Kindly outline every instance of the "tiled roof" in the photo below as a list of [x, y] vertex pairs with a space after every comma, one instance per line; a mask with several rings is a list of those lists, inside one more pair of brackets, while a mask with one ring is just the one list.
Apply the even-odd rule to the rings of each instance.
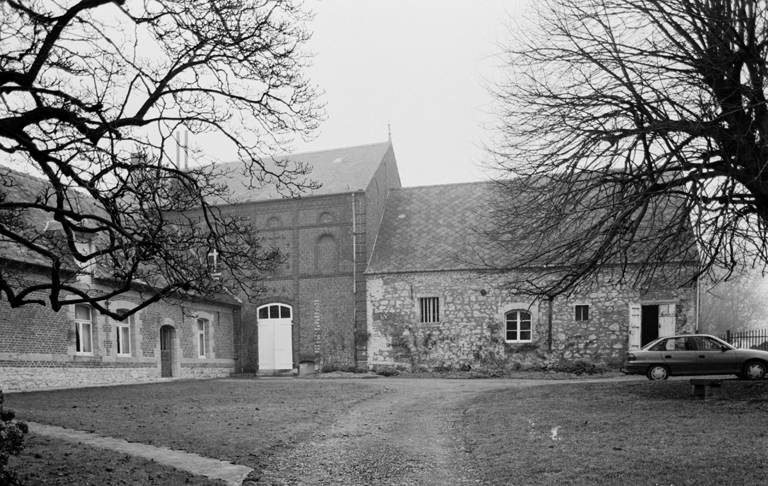
[[489, 258], [491, 250], [484, 242], [479, 232], [488, 221], [489, 201], [494, 186], [490, 183], [481, 182], [394, 189], [390, 191], [380, 229], [366, 273], [381, 273], [482, 268], [479, 262], [482, 258]]
[[[47, 194], [50, 195], [50, 183], [43, 179], [19, 172], [2, 166], [2, 179], [7, 183], [0, 185], [0, 194], [4, 196], [7, 201], [31, 203]], [[60, 240], [60, 244], [64, 245], [64, 235], [61, 223], [52, 220], [51, 215], [42, 210], [25, 208], [21, 216], [24, 228], [15, 227], [15, 231], [24, 232], [31, 238], [48, 231], [50, 238]], [[29, 265], [51, 267], [51, 261], [13, 241], [6, 237], [0, 237], [0, 259]], [[107, 213], [96, 204], [94, 200], [81, 193], [70, 192], [70, 202], [90, 214], [108, 217]], [[234, 296], [224, 294], [211, 295], [207, 300], [214, 302], [232, 305], [242, 305]], [[78, 267], [69, 251], [63, 250], [61, 261], [63, 271], [75, 271]], [[110, 272], [105, 267], [96, 267], [96, 277], [103, 277], [108, 276]], [[138, 287], [142, 282], [133, 282]], [[37, 241], [38, 245], [44, 245], [42, 241]]]
[[[555, 234], [542, 235], [538, 238], [528, 238], [523, 221], [505, 230], [501, 236], [512, 238], [493, 242], [496, 237], [489, 234], [492, 224], [493, 198], [504, 197], [499, 185], [491, 182], [470, 183], [393, 189], [389, 193], [380, 229], [366, 273], [372, 274], [383, 273], [484, 269], [510, 265], [510, 252], [516, 247], [524, 253], [527, 244], [541, 245], [563, 238]], [[660, 229], [683, 207], [678, 200], [671, 200], [658, 207], [650, 205], [654, 216], [640, 226], [635, 243], [626, 252], [630, 261], [643, 262], [654, 255], [654, 247], [665, 234]], [[681, 244], [678, 253], [672, 256], [675, 262], [695, 262], [697, 258], [690, 231], [679, 234]]]
[[[3, 185], [0, 191], [7, 201], [26, 203], [33, 203], [39, 198], [44, 199], [45, 195], [51, 195], [50, 184], [45, 180], [4, 167], [2, 167], [3, 180], [11, 182]], [[26, 208], [21, 211], [21, 224], [26, 225], [25, 230], [16, 227], [15, 231], [22, 231], [27, 232], [29, 237], [33, 238], [36, 233], [42, 233], [46, 231], [61, 231], [61, 224], [52, 220], [51, 216], [42, 210]], [[31, 251], [3, 236], [0, 240], [0, 258], [25, 263], [50, 266], [51, 262], [35, 252]], [[69, 268], [75, 263], [71, 257], [63, 259], [63, 268]]]
[[[373, 144], [314, 152], [276, 156], [276, 160], [283, 161], [288, 160], [313, 166], [307, 178], [321, 184], [321, 188], [303, 193], [302, 197], [353, 192], [366, 189], [387, 152], [391, 149], [391, 142]], [[266, 184], [260, 187], [245, 174], [243, 162], [216, 164], [216, 171], [227, 173], [220, 180], [226, 184], [232, 193], [232, 200], [236, 202], [248, 202], [278, 199], [283, 198], [273, 184]], [[274, 161], [266, 160], [268, 166], [274, 166]]]

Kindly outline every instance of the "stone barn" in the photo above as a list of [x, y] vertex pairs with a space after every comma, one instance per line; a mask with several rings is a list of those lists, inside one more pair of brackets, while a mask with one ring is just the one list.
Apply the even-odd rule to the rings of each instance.
[[[644, 292], [608, 283], [584, 293], [542, 301], [526, 295], [512, 295], [501, 289], [505, 277], [476, 262], [484, 246], [479, 230], [485, 222], [492, 183], [475, 183], [391, 189], [371, 260], [366, 272], [368, 308], [369, 367], [392, 366], [410, 369], [452, 369], [496, 371], [551, 365], [556, 366], [581, 360], [614, 365], [622, 360], [625, 352], [657, 337], [695, 329], [695, 288], [660, 284]], [[670, 265], [687, 265], [695, 262], [674, 262]]]

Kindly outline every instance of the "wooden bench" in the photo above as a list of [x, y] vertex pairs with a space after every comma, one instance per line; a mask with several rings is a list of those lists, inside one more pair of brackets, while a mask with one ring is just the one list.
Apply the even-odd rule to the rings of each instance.
[[703, 398], [712, 397], [715, 395], [719, 395], [722, 387], [723, 379], [691, 379], [690, 383], [692, 386], [692, 396], [696, 398]]

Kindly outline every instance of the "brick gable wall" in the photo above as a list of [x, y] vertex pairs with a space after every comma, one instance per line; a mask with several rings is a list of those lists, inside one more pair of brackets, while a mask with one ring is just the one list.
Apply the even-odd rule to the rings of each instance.
[[[276, 303], [288, 305], [293, 309], [292, 352], [295, 369], [301, 361], [314, 361], [318, 366], [327, 365], [346, 367], [355, 365], [354, 328], [354, 289], [353, 224], [353, 203], [356, 209], [365, 198], [363, 192], [339, 195], [311, 197], [298, 200], [255, 203], [225, 209], [250, 218], [266, 242], [276, 242], [289, 259], [281, 267], [264, 281], [266, 292], [244, 305], [242, 325], [235, 328], [238, 361], [237, 368], [239, 372], [254, 372], [258, 370], [258, 322], [257, 309], [263, 305]], [[243, 295], [242, 299], [247, 302], [248, 298]], [[330, 253], [335, 247], [335, 256]]]

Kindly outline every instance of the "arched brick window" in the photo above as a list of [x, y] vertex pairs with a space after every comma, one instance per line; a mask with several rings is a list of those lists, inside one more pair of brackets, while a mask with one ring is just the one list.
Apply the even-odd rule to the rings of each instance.
[[318, 220], [319, 223], [332, 223], [334, 220], [333, 214], [329, 212], [324, 212], [319, 215]]
[[316, 268], [319, 273], [332, 273], [338, 271], [339, 261], [338, 250], [336, 240], [331, 234], [326, 234], [319, 237], [316, 243]]
[[271, 216], [267, 221], [266, 226], [269, 228], [276, 228], [282, 226], [282, 223], [280, 218], [276, 216]]

